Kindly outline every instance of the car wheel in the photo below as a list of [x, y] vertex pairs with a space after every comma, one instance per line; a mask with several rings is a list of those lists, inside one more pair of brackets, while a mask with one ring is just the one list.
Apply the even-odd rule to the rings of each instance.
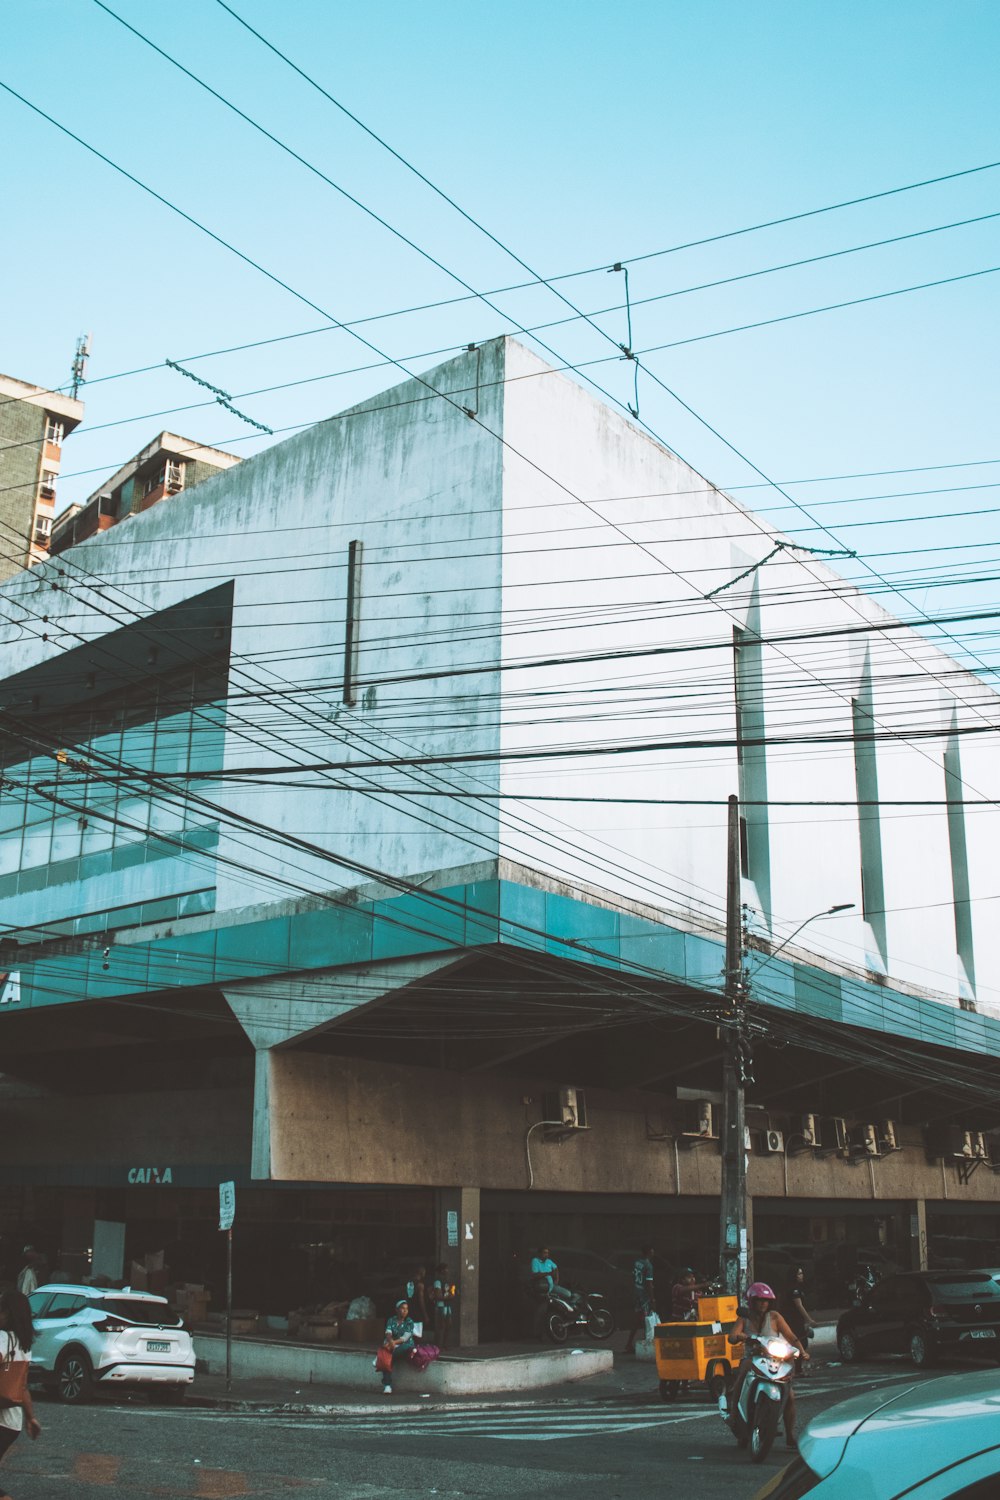
[[859, 1348], [856, 1336], [851, 1332], [846, 1330], [838, 1334], [837, 1339], [838, 1350], [842, 1361], [846, 1363], [854, 1363], [859, 1357]]
[[72, 1405], [85, 1403], [90, 1400], [93, 1394], [93, 1377], [92, 1368], [86, 1355], [81, 1351], [68, 1351], [61, 1356], [55, 1368], [55, 1388], [57, 1396], [63, 1403]]
[[709, 1370], [707, 1384], [709, 1399], [717, 1403], [721, 1397], [727, 1393], [728, 1383], [725, 1374], [716, 1366]]
[[672, 1403], [677, 1401], [680, 1390], [680, 1381], [673, 1381], [661, 1380], [659, 1383], [659, 1391], [661, 1400], [668, 1403]]
[[909, 1342], [909, 1350], [911, 1359], [914, 1365], [919, 1368], [925, 1368], [935, 1363], [935, 1353], [934, 1346], [924, 1333], [918, 1330], [911, 1334]]

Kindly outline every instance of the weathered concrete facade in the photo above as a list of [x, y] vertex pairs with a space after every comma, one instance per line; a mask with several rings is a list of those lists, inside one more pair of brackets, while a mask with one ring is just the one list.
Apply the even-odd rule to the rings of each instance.
[[[692, 1141], [688, 1106], [719, 1088], [714, 1017], [723, 966], [725, 798], [736, 790], [745, 804], [744, 881], [751, 979], [761, 1030], [750, 1118], [751, 1185], [759, 1234], [772, 1209], [784, 1243], [842, 1236], [920, 1259], [937, 1236], [1000, 1244], [1000, 1194], [988, 1159], [929, 1147], [928, 1127], [985, 1133], [1000, 1125], [988, 1080], [1000, 1054], [1000, 965], [988, 928], [1000, 773], [991, 733], [997, 695], [812, 559], [766, 558], [776, 535], [675, 458], [512, 341], [497, 341], [334, 418], [60, 556], [68, 580], [49, 606], [89, 639], [68, 652], [32, 633], [0, 650], [8, 787], [0, 817], [0, 918], [18, 937], [19, 998], [0, 1007], [10, 1073], [49, 1094], [39, 1140], [3, 1170], [12, 1192], [90, 1176], [95, 1193], [127, 1188], [137, 1152], [171, 1171], [171, 1183], [144, 1182], [151, 1205], [185, 1182], [187, 1220], [209, 1235], [212, 1171], [236, 1175], [270, 1248], [255, 1269], [254, 1296], [263, 1297], [282, 1255], [317, 1255], [445, 1258], [464, 1287], [461, 1326], [473, 1338], [480, 1290], [496, 1303], [509, 1257], [565, 1222], [604, 1255], [654, 1230], [675, 1254], [704, 1255], [720, 1177], [714, 1136]], [[543, 1127], [561, 1085], [586, 1091], [587, 1129], [554, 1141]], [[877, 1146], [805, 1139], [806, 1116], [874, 1130]], [[68, 1125], [83, 1088], [101, 1099], [82, 1141]], [[42, 1105], [15, 1091], [0, 1107], [27, 1131]], [[804, 920], [848, 901], [853, 911], [786, 940]], [[32, 582], [13, 578], [3, 602], [15, 619]], [[926, 1225], [963, 1214], [953, 1235]]]

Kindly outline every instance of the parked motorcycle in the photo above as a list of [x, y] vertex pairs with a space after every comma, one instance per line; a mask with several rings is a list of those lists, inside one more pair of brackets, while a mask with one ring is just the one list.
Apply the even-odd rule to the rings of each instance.
[[731, 1396], [720, 1398], [720, 1410], [741, 1447], [749, 1447], [751, 1460], [757, 1464], [767, 1457], [784, 1416], [791, 1392], [790, 1383], [799, 1351], [782, 1337], [774, 1336], [765, 1339], [747, 1338], [751, 1362], [737, 1400], [733, 1401]]
[[848, 1287], [853, 1306], [861, 1306], [864, 1301], [880, 1280], [880, 1276], [873, 1266], [866, 1264], [859, 1268], [858, 1274]]
[[592, 1339], [607, 1340], [616, 1330], [617, 1324], [614, 1315], [600, 1292], [593, 1291], [580, 1294], [575, 1303], [555, 1294], [549, 1294], [543, 1312], [542, 1325], [548, 1338], [555, 1344], [565, 1343], [571, 1331], [576, 1328], [583, 1329]]

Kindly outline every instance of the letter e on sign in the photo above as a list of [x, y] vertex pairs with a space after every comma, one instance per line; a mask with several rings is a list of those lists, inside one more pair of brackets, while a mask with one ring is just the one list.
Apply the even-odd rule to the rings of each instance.
[[219, 1230], [227, 1231], [232, 1229], [235, 1217], [235, 1182], [230, 1181], [219, 1183]]

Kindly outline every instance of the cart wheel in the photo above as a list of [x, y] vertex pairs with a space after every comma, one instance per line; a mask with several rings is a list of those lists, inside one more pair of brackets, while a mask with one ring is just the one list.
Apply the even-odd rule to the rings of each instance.
[[669, 1381], [661, 1380], [659, 1383], [659, 1392], [661, 1400], [665, 1402], [672, 1403], [677, 1400], [680, 1388], [680, 1382], [676, 1381]]

